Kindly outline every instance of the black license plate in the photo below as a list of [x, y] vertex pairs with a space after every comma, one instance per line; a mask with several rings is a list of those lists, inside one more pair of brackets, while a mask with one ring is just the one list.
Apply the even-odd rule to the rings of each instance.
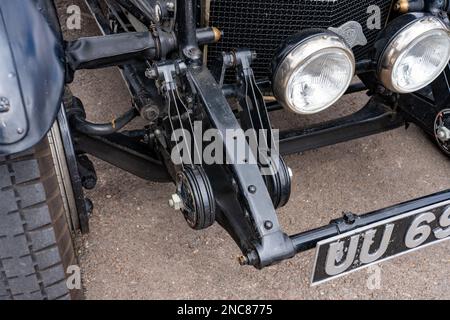
[[446, 240], [450, 239], [450, 200], [436, 204], [381, 221], [322, 241], [317, 244], [315, 263], [312, 278], [312, 285], [316, 285], [382, 261]]

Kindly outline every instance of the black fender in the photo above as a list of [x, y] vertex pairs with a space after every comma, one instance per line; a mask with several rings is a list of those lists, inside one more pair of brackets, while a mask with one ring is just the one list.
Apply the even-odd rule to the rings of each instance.
[[37, 144], [46, 134], [53, 124], [60, 109], [65, 80], [65, 70], [64, 47], [55, 7], [52, 0], [16, 0], [12, 1], [0, 1], [0, 155], [14, 154], [25, 150]]

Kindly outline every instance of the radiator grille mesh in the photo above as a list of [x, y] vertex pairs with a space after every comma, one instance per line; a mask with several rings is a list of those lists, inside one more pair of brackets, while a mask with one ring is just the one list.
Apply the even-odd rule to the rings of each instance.
[[[367, 25], [367, 19], [371, 16], [367, 12], [368, 6], [375, 5], [381, 9], [381, 24], [384, 25], [387, 19], [391, 4], [391, 0], [312, 0], [211, 0], [211, 11], [210, 24], [224, 31], [224, 37], [220, 43], [209, 46], [208, 57], [210, 65], [219, 56], [222, 51], [229, 51], [235, 48], [248, 48], [254, 50], [258, 53], [258, 58], [253, 67], [257, 78], [267, 78], [270, 74], [270, 66], [274, 53], [282, 41], [289, 36], [297, 33], [302, 30], [310, 28], [320, 28], [337, 27], [351, 20], [357, 21], [363, 26], [364, 32], [368, 41], [368, 45], [355, 47], [354, 52], [357, 59], [364, 58], [374, 41], [379, 30], [368, 30]], [[227, 81], [233, 78], [232, 74], [227, 74]]]

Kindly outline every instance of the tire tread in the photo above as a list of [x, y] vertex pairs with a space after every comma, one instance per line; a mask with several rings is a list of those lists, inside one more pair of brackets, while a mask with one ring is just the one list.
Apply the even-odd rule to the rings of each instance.
[[66, 283], [66, 271], [68, 266], [77, 264], [72, 238], [64, 212], [64, 208], [50, 148], [47, 138], [32, 149], [20, 154], [0, 158], [0, 300], [8, 300], [37, 299], [42, 300], [83, 298], [80, 290], [68, 290]]

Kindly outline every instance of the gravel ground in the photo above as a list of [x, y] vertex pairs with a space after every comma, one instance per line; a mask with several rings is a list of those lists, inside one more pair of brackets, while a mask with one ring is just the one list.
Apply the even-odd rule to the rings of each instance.
[[[80, 238], [80, 260], [84, 276], [87, 299], [358, 299], [401, 299], [422, 298], [431, 299], [450, 298], [450, 279], [448, 275], [450, 259], [450, 243], [446, 242], [381, 264], [381, 286], [377, 289], [369, 289], [368, 280], [371, 273], [363, 270], [317, 287], [309, 287], [309, 281], [313, 260], [313, 251], [301, 254], [290, 260], [261, 271], [248, 267], [240, 267], [236, 261], [239, 250], [226, 232], [216, 225], [206, 231], [196, 232], [189, 228], [180, 214], [168, 208], [167, 201], [174, 188], [172, 184], [157, 184], [141, 180], [103, 162], [95, 160], [99, 180], [98, 187], [88, 194], [96, 206], [91, 222], [91, 233]], [[343, 210], [362, 213], [442, 190], [450, 187], [448, 176], [450, 164], [415, 126], [407, 130], [402, 128], [389, 132], [285, 158], [294, 173], [293, 195], [289, 204], [279, 211], [280, 222], [290, 234], [322, 225], [339, 216]], [[129, 107], [130, 99], [117, 69], [78, 72], [71, 89], [84, 101], [89, 113], [89, 118], [95, 120], [107, 120]], [[307, 119], [278, 111], [274, 116], [274, 125], [286, 127], [323, 120], [324, 114]], [[367, 100], [363, 93], [344, 98], [328, 114], [347, 113], [355, 110]], [[96, 24], [88, 15], [84, 15], [81, 31], [67, 31], [68, 38], [97, 34]], [[81, 1], [66, 1], [58, 0], [62, 15], [68, 3], [82, 5]]]

